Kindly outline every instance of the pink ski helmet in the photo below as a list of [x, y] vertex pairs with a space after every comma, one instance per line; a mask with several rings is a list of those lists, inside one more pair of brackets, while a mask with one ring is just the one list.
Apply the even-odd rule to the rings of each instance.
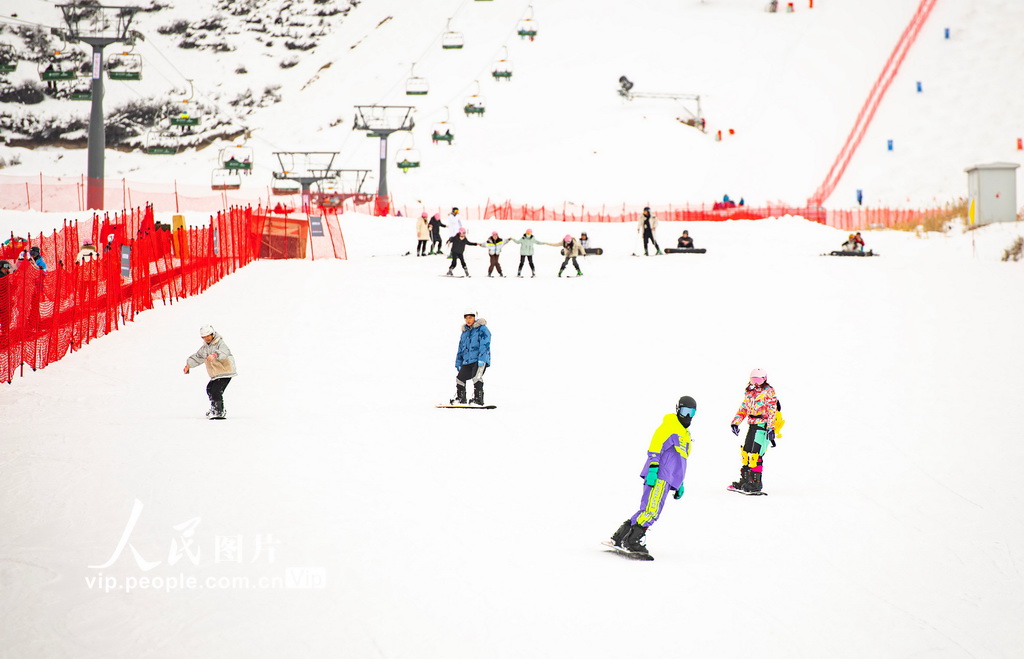
[[572, 236], [567, 234], [563, 239], [563, 242], [571, 242], [572, 240]]
[[465, 234], [467, 231], [465, 227], [460, 227], [458, 231], [459, 234]]
[[424, 211], [421, 215], [421, 218], [428, 218], [428, 214], [425, 212]]
[[767, 381], [767, 374], [765, 370], [760, 368], [756, 368], [751, 371], [750, 378], [751, 382], [755, 384], [761, 384]]
[[491, 235], [491, 237], [498, 237], [498, 232], [494, 231], [493, 231]]
[[525, 234], [531, 234], [532, 236], [532, 229], [529, 228], [525, 230]]

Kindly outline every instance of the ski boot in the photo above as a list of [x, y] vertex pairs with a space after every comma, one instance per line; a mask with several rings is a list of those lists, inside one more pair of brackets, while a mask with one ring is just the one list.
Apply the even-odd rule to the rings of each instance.
[[750, 467], [745, 465], [741, 467], [740, 477], [738, 481], [732, 483], [731, 486], [734, 489], [744, 491], [749, 480]]
[[470, 276], [468, 269], [464, 269], [464, 271], [465, 277], [469, 278]]
[[631, 553], [646, 554], [650, 554], [644, 544], [644, 538], [647, 528], [637, 524], [632, 524], [628, 532], [623, 540], [623, 547]]
[[445, 276], [449, 277], [453, 277], [453, 270], [449, 269], [446, 274]]
[[456, 394], [455, 398], [451, 399], [450, 402], [452, 404], [467, 404], [466, 389], [465, 385], [459, 384], [456, 388]]
[[624, 547], [623, 543], [631, 528], [632, 524], [631, 520], [627, 520], [612, 534], [610, 539], [615, 546], [620, 548]]
[[577, 276], [581, 276], [584, 274], [579, 270], [577, 270]]
[[476, 405], [483, 406], [484, 404], [484, 397], [483, 382], [479, 382], [474, 383], [474, 397], [471, 402]]
[[211, 407], [205, 414], [206, 418], [211, 418], [216, 412], [215, 408], [211, 405]]
[[746, 491], [753, 492], [762, 492], [762, 471], [751, 471]]

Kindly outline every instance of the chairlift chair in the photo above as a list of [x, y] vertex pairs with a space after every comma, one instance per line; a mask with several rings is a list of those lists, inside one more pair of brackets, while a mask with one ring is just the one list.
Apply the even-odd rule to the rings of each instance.
[[447, 50], [464, 48], [464, 38], [462, 32], [452, 31], [451, 28], [451, 19], [448, 19], [447, 27], [446, 30], [442, 36], [441, 44], [443, 49]]
[[150, 129], [147, 133], [146, 140], [146, 153], [149, 155], [175, 155], [178, 151], [178, 140], [177, 136], [173, 131], [167, 130]]
[[451, 145], [454, 139], [454, 135], [451, 124], [445, 121], [436, 123], [433, 127], [431, 138], [433, 142], [445, 142]]
[[216, 168], [212, 170], [211, 179], [211, 189], [216, 191], [237, 190], [241, 188], [241, 177], [238, 171], [224, 168]]
[[428, 81], [424, 78], [416, 76], [414, 70], [414, 65], [413, 65], [410, 76], [407, 81], [406, 86], [406, 95], [415, 96], [428, 95], [429, 87]]
[[464, 112], [467, 116], [474, 115], [484, 116], [486, 105], [483, 97], [476, 94], [467, 97], [464, 107]]
[[108, 59], [107, 66], [107, 74], [109, 79], [121, 81], [140, 81], [142, 78], [142, 60], [141, 55], [126, 51], [113, 55]]
[[498, 81], [503, 80], [511, 80], [512, 76], [512, 64], [508, 59], [502, 58], [496, 62], [492, 70], [492, 75], [494, 79]]
[[86, 84], [73, 87], [70, 94], [70, 99], [76, 101], [92, 101], [92, 92], [91, 83]]
[[4, 43], [0, 43], [0, 74], [5, 74], [15, 72], [17, 68], [17, 64], [18, 60], [16, 52], [10, 44]]
[[74, 68], [66, 57], [61, 57], [60, 51], [55, 51], [55, 57], [47, 59], [41, 60], [38, 65], [38, 69], [41, 80], [46, 82], [67, 81], [74, 80], [76, 73]]
[[299, 194], [301, 191], [301, 187], [298, 182], [288, 179], [274, 179], [271, 183], [271, 194], [277, 196], [285, 196]]
[[219, 159], [225, 169], [234, 170], [250, 171], [253, 166], [253, 148], [242, 145], [235, 145], [221, 150]]
[[419, 154], [417, 150], [413, 148], [405, 148], [399, 152], [397, 160], [397, 166], [404, 172], [408, 172], [408, 169], [419, 168], [421, 164]]
[[522, 38], [529, 38], [532, 42], [537, 34], [537, 23], [533, 17], [533, 8], [531, 4], [527, 9], [527, 14], [517, 25], [517, 34]]

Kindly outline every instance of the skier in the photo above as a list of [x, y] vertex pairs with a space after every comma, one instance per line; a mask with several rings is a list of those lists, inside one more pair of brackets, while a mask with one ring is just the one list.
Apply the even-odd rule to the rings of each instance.
[[561, 252], [565, 257], [558, 273], [560, 278], [570, 260], [571, 260], [577, 272], [577, 276], [583, 276], [578, 263], [577, 257], [586, 255], [584, 249], [580, 243], [579, 240], [567, 234], [563, 239]]
[[490, 364], [490, 352], [491, 334], [483, 318], [477, 319], [477, 310], [467, 310], [464, 314], [465, 323], [462, 327], [455, 365], [457, 370], [456, 383], [456, 395], [451, 404], [467, 404], [467, 383], [472, 382], [474, 390], [473, 404], [484, 406], [484, 384], [482, 379], [485, 371]]
[[456, 264], [460, 261], [466, 277], [470, 277], [464, 255], [465, 246], [469, 245], [478, 246], [478, 244], [468, 241], [465, 227], [460, 229], [453, 237], [449, 238], [447, 242], [451, 244], [451, 263], [446, 276], [453, 276], [452, 274]]
[[439, 228], [448, 226], [441, 222], [439, 214], [435, 213], [428, 223], [430, 230], [430, 238], [431, 242], [429, 255], [439, 254], [443, 254], [443, 246]]
[[449, 233], [449, 237], [454, 237], [463, 227], [461, 219], [459, 216], [459, 211], [458, 207], [453, 207], [451, 212], [447, 218], [448, 222], [448, 226], [452, 229]]
[[665, 415], [660, 426], [654, 432], [640, 477], [645, 481], [639, 510], [612, 534], [609, 545], [628, 552], [645, 556], [652, 560], [643, 542], [647, 530], [659, 517], [669, 492], [674, 491], [673, 498], [680, 499], [683, 495], [687, 463], [691, 448], [691, 438], [689, 429], [696, 412], [695, 398], [687, 395], [679, 398], [674, 414]]
[[425, 212], [421, 214], [420, 218], [417, 222], [416, 228], [417, 238], [417, 256], [423, 256], [427, 255], [427, 243], [429, 236], [430, 230], [428, 218], [428, 214]]
[[652, 214], [649, 207], [645, 207], [638, 224], [638, 232], [642, 232], [643, 236], [643, 244], [645, 256], [649, 256], [648, 249], [648, 242], [653, 243], [656, 249], [656, 255], [661, 255], [661, 250], [653, 234], [657, 228], [658, 222], [656, 216]]
[[504, 277], [499, 261], [500, 253], [503, 245], [510, 241], [499, 238], [498, 232], [494, 231], [486, 242], [486, 245], [490, 259], [490, 264], [488, 270], [488, 277], [492, 277], [492, 272], [496, 269], [498, 273], [499, 277]]
[[730, 489], [746, 493], [758, 493], [762, 491], [762, 481], [763, 459], [769, 444], [774, 448], [777, 416], [780, 406], [774, 389], [767, 381], [766, 371], [756, 367], [751, 373], [741, 406], [732, 420], [731, 429], [734, 435], [740, 436], [740, 424], [746, 419], [748, 427], [741, 449], [741, 470], [739, 480], [731, 484]]
[[236, 376], [235, 361], [231, 351], [221, 337], [211, 325], [205, 325], [200, 328], [200, 335], [205, 342], [196, 353], [189, 357], [183, 371], [188, 376], [190, 369], [196, 367], [205, 362], [208, 375], [211, 379], [207, 386], [207, 393], [212, 407], [205, 415], [211, 419], [225, 419], [226, 413], [223, 398], [223, 394], [232, 378]]
[[520, 260], [517, 275], [517, 277], [522, 277], [522, 272], [524, 264], [528, 261], [532, 273], [531, 277], [536, 277], [536, 272], [533, 258], [536, 245], [541, 244], [546, 244], [539, 241], [533, 236], [532, 229], [527, 228], [520, 239], [511, 238], [511, 241], [520, 245]]
[[684, 230], [679, 238], [678, 237], [677, 245], [679, 249], [694, 249], [694, 243], [692, 237], [690, 237], [687, 230]]

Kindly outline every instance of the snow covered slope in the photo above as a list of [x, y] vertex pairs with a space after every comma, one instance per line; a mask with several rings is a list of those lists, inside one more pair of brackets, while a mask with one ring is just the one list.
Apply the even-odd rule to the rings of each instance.
[[[237, 126], [252, 130], [246, 145], [256, 150], [256, 172], [245, 184], [265, 192], [276, 150], [338, 150], [341, 167], [374, 170], [378, 167], [378, 142], [352, 130], [353, 105], [382, 103], [416, 105], [416, 130], [391, 138], [390, 188], [399, 203], [483, 203], [487, 198], [538, 204], [709, 203], [727, 194], [755, 204], [772, 200], [801, 205], [823, 179], [876, 76], [917, 6], [916, 0], [817, 1], [813, 10], [798, 1], [795, 13], [765, 14], [763, 0], [654, 0], [637, 5], [616, 0], [433, 0], [364, 0], [346, 13], [325, 17], [295, 16], [298, 3], [253, 2], [247, 15], [240, 4], [191, 1], [138, 15], [137, 25], [148, 37], [139, 47], [147, 67], [143, 83], [109, 83], [108, 103], [184, 89], [193, 79], [196, 99], [218, 110], [229, 134]], [[1024, 101], [1015, 91], [1024, 83], [1018, 27], [1024, 23], [1024, 6], [1012, 0], [979, 0], [969, 3], [938, 3], [829, 206], [851, 206], [859, 188], [867, 205], [940, 205], [966, 194], [965, 167], [989, 161], [1020, 161], [1016, 147]], [[108, 152], [107, 175], [146, 180], [208, 181], [223, 143], [169, 158]], [[86, 168], [84, 151], [11, 149], [23, 162], [8, 172], [78, 175]], [[676, 121], [685, 111], [674, 101], [649, 99], [624, 100], [615, 93], [623, 74], [636, 83], [635, 91], [698, 94], [709, 126], [707, 135]], [[192, 20], [190, 38], [217, 45], [217, 39], [195, 27], [218, 15], [225, 52], [176, 48], [184, 36], [157, 32], [179, 20]], [[59, 13], [51, 3], [29, 0], [20, 17], [59, 25]], [[446, 118], [455, 126], [455, 146], [430, 144], [431, 127]], [[423, 166], [403, 176], [393, 162], [404, 147], [419, 150]], [[404, 87], [412, 68], [431, 85], [428, 96], [406, 96]], [[461, 111], [467, 97], [476, 92], [487, 100], [485, 117], [466, 117]], [[540, 30], [534, 42], [516, 36], [517, 21], [532, 14]], [[494, 81], [491, 67], [500, 56], [513, 62], [513, 81]], [[441, 35], [449, 28], [465, 36], [463, 50], [441, 50]], [[80, 104], [50, 102], [26, 112], [87, 112]], [[257, 20], [271, 33], [245, 32]], [[342, 0], [308, 6], [348, 8]], [[24, 64], [18, 75], [33, 75]]]
[[[843, 239], [837, 230], [794, 219], [687, 226], [707, 255], [636, 258], [632, 226], [532, 225], [543, 241], [585, 228], [607, 254], [583, 260], [584, 278], [556, 279], [557, 250], [538, 247], [538, 279], [487, 279], [483, 249], [469, 250], [472, 279], [443, 279], [444, 257], [398, 257], [413, 248], [411, 219], [384, 220], [344, 217], [351, 261], [257, 262], [192, 299], [140, 315], [135, 323], [2, 390], [0, 412], [7, 421], [0, 443], [0, 657], [361, 657], [472, 658], [672, 656], [715, 657], [1017, 657], [1021, 646], [1023, 531], [1015, 467], [1024, 459], [1013, 422], [1021, 363], [1014, 350], [1024, 315], [1024, 271], [996, 259], [1020, 226], [989, 227], [970, 233], [920, 239], [898, 231], [866, 234], [879, 258], [840, 259], [817, 256]], [[685, 498], [670, 502], [647, 538], [656, 562], [641, 565], [603, 552], [599, 544], [635, 509], [649, 435], [684, 392], [699, 401]], [[738, 469], [737, 442], [727, 429], [749, 371], [764, 366], [784, 403], [788, 425], [766, 460], [766, 497], [750, 500], [724, 490]], [[494, 333], [486, 391], [494, 412], [439, 410], [432, 406], [451, 394], [461, 313], [475, 305]], [[181, 375], [184, 359], [200, 346], [196, 328], [208, 321], [221, 331], [237, 357], [239, 374], [227, 391], [228, 421], [205, 421], [204, 374]], [[470, 223], [470, 237], [522, 232], [524, 223]], [[659, 236], [665, 246], [683, 227], [664, 224]], [[509, 275], [517, 262], [514, 246], [501, 257]]]

